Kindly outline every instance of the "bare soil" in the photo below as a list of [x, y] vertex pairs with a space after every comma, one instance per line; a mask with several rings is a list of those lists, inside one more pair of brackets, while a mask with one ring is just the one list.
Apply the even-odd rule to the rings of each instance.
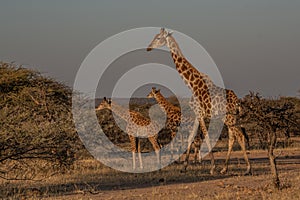
[[277, 163], [282, 186], [282, 190], [276, 190], [272, 188], [268, 160], [266, 151], [258, 150], [253, 150], [248, 153], [253, 169], [253, 176], [242, 176], [246, 168], [241, 151], [236, 151], [232, 153], [228, 174], [224, 175], [219, 174], [225, 158], [226, 152], [216, 152], [215, 156], [218, 166], [216, 175], [211, 176], [209, 173], [209, 157], [205, 158], [202, 163], [191, 164], [186, 173], [181, 173], [182, 163], [173, 164], [165, 168], [160, 171], [142, 174], [132, 174], [119, 172], [104, 166], [96, 160], [84, 160], [78, 161], [73, 170], [65, 174], [50, 177], [49, 179], [36, 182], [34, 181], [2, 181], [1, 186], [2, 199], [112, 199], [219, 199], [300, 199], [300, 148], [291, 148], [275, 150], [278, 156]]

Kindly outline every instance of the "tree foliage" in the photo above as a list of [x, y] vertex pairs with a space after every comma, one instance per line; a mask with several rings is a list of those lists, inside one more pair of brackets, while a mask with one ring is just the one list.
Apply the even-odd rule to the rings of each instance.
[[244, 124], [250, 124], [255, 127], [258, 131], [260, 140], [268, 150], [268, 154], [274, 186], [279, 189], [280, 184], [276, 164], [276, 158], [274, 155], [274, 149], [276, 146], [278, 133], [282, 130], [289, 139], [290, 135], [290, 131], [294, 128], [299, 129], [298, 120], [298, 115], [297, 115], [295, 102], [284, 98], [275, 100], [273, 99], [263, 99], [258, 93], [250, 92], [250, 94], [244, 97], [241, 102], [242, 109], [243, 111], [241, 115]]
[[37, 72], [6, 63], [0, 63], [0, 177], [10, 179], [31, 179], [41, 172], [55, 171], [60, 170], [71, 165], [74, 159], [75, 150], [81, 147], [72, 121], [71, 108], [71, 89], [49, 78], [45, 78]]

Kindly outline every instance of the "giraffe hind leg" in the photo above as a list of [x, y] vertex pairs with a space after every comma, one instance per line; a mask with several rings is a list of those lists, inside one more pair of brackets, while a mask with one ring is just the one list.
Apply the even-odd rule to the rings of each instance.
[[231, 136], [231, 131], [229, 128], [228, 132], [229, 130], [229, 135], [228, 146], [228, 150], [225, 161], [224, 166], [220, 173], [223, 174], [227, 173], [228, 169], [228, 163], [230, 156], [233, 146], [235, 140], [233, 136]]
[[160, 149], [160, 145], [158, 143], [157, 138], [157, 134], [156, 136], [150, 137], [148, 138], [152, 145], [154, 150], [155, 150], [156, 155], [157, 159], [157, 166], [160, 170], [161, 166], [161, 162]]
[[225, 161], [224, 166], [225, 167], [221, 170], [221, 174], [223, 174], [227, 173], [228, 169], [228, 164], [232, 150], [233, 149], [233, 145], [235, 141], [235, 137], [234, 130], [235, 132], [235, 127], [231, 126], [228, 126], [228, 132], [229, 136], [228, 143], [228, 150]]
[[206, 127], [204, 119], [202, 118], [203, 119], [199, 120], [200, 122], [200, 126], [203, 134], [205, 138], [205, 141], [207, 145], [208, 149], [211, 159], [211, 165], [210, 174], [213, 175], [214, 173], [215, 168], [216, 168], [214, 159], [214, 155], [213, 154], [211, 145], [209, 135], [207, 130]]
[[252, 174], [251, 169], [251, 165], [248, 158], [246, 151], [246, 146], [245, 142], [246, 144], [245, 139], [246, 139], [244, 135], [245, 134], [240, 133], [236, 133], [238, 134], [238, 142], [241, 147], [242, 151], [243, 151], [244, 159], [246, 163], [247, 167], [247, 169], [245, 173], [245, 175], [250, 175]]

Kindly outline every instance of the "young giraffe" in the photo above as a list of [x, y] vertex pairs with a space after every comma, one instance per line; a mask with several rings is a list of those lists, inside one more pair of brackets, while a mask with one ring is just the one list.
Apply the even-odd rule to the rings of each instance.
[[143, 131], [143, 134], [149, 135], [148, 139], [151, 143], [156, 154], [157, 158], [158, 167], [160, 167], [160, 146], [157, 141], [158, 137], [159, 127], [157, 123], [153, 122], [151, 124], [151, 120], [143, 116], [139, 113], [134, 111], [129, 111], [121, 106], [115, 103], [110, 100], [107, 100], [104, 96], [104, 98], [96, 110], [109, 109], [121, 118], [127, 122], [126, 131], [129, 137], [130, 141], [132, 154], [133, 164], [133, 169], [137, 168], [136, 167], [136, 152], [138, 152], [138, 156], [140, 164], [140, 168], [143, 168], [141, 153], [140, 143], [139, 136], [139, 132]]
[[[173, 151], [174, 147], [174, 141], [173, 139], [176, 135], [178, 131], [178, 127], [179, 127], [181, 123], [186, 125], [190, 125], [193, 121], [191, 118], [187, 119], [182, 119], [181, 113], [181, 109], [171, 103], [161, 94], [160, 89], [156, 90], [156, 89], [154, 86], [147, 96], [147, 98], [155, 98], [155, 99], [163, 111], [166, 113], [167, 117], [166, 128], [170, 130], [171, 132], [171, 139], [172, 137], [171, 146], [171, 151]], [[198, 135], [195, 137], [193, 142], [195, 155], [194, 158], [194, 162], [196, 162], [197, 158], [197, 152], [199, 152], [199, 160], [200, 162], [202, 160], [201, 156], [201, 152], [199, 151], [201, 139]], [[183, 144], [183, 138], [181, 133], [181, 141]], [[173, 156], [173, 152], [171, 152], [171, 156]]]
[[[190, 104], [197, 117], [194, 124], [192, 135], [196, 134], [199, 125], [205, 137], [211, 157], [211, 168], [210, 173], [213, 174], [215, 166], [212, 150], [208, 136], [208, 132], [205, 123], [204, 118], [210, 118], [218, 114], [211, 112], [217, 109], [220, 113], [227, 113], [223, 121], [228, 126], [229, 140], [229, 145], [224, 167], [221, 171], [221, 173], [226, 173], [228, 169], [228, 163], [235, 138], [237, 140], [242, 149], [247, 166], [246, 174], [251, 174], [251, 166], [246, 153], [245, 140], [245, 134], [237, 124], [237, 112], [239, 108], [239, 101], [235, 93], [231, 90], [221, 88], [215, 85], [207, 75], [200, 72], [185, 58], [173, 36], [162, 27], [159, 34], [156, 35], [148, 47], [147, 51], [164, 46], [167, 46], [170, 50], [174, 62], [177, 70], [180, 75], [193, 94], [191, 100]], [[186, 159], [185, 164], [185, 169], [186, 169], [188, 162]], [[223, 99], [223, 94], [226, 94], [226, 100]], [[190, 150], [190, 145], [188, 150]]]

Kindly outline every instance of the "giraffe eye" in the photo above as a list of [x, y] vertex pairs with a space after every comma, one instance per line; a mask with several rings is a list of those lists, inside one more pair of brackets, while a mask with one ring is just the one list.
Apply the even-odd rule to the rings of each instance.
[[157, 40], [160, 40], [162, 38], [158, 37]]

